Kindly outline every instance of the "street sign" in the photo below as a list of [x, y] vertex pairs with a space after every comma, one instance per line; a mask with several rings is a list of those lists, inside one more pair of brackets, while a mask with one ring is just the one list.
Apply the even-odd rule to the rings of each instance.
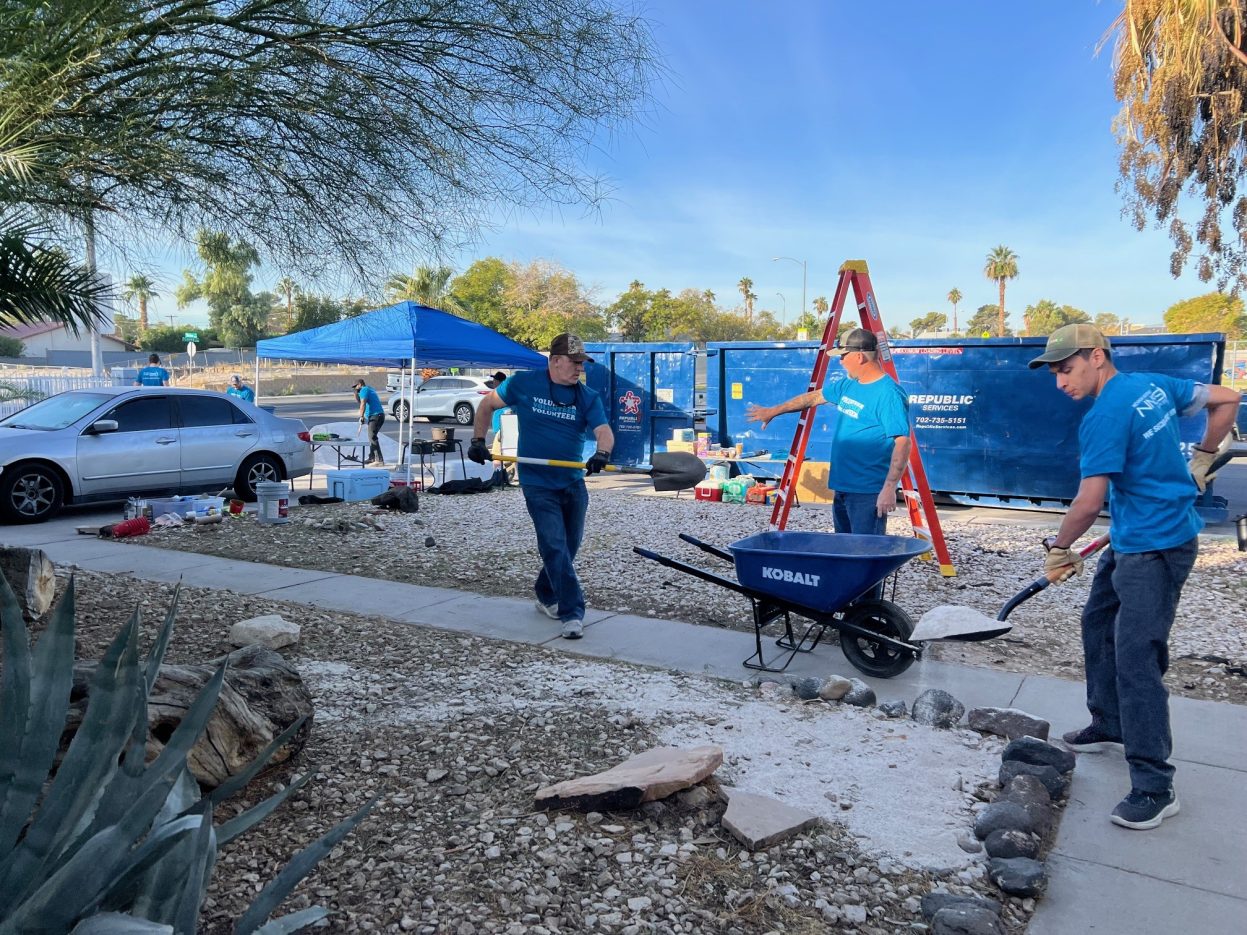
[[193, 360], [197, 352], [197, 346], [194, 341], [189, 341], [186, 346], [186, 354]]
[[199, 336], [197, 332], [189, 331], [183, 334], [183, 341], [192, 342], [197, 341]]

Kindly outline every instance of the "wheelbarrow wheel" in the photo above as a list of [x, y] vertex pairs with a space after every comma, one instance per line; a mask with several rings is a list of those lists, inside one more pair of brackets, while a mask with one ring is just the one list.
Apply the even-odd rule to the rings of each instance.
[[[866, 675], [883, 678], [891, 678], [904, 672], [916, 660], [913, 655], [870, 639], [842, 631], [840, 635], [840, 648], [851, 664]], [[872, 599], [851, 606], [846, 613], [844, 621], [891, 638], [907, 641], [915, 626], [913, 619], [897, 604], [883, 599]]]

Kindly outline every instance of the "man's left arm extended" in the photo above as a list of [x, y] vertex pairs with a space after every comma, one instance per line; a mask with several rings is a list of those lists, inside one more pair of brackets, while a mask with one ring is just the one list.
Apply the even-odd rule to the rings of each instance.
[[894, 510], [897, 504], [897, 497], [896, 492], [898, 484], [908, 462], [912, 443], [909, 435], [894, 437], [894, 445], [886, 478], [883, 486], [878, 495], [876, 505], [877, 516], [883, 517]]

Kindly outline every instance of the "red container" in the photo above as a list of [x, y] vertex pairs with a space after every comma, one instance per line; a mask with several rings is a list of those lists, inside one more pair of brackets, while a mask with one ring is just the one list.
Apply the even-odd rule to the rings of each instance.
[[695, 488], [695, 497], [698, 500], [711, 501], [721, 501], [723, 492], [721, 487], [704, 485], [699, 484]]

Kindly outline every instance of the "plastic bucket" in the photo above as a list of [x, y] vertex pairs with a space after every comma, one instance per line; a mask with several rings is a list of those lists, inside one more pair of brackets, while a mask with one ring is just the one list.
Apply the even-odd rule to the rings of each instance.
[[289, 522], [289, 483], [285, 481], [278, 482], [260, 482], [256, 484], [259, 522], [263, 524], [283, 524]]

